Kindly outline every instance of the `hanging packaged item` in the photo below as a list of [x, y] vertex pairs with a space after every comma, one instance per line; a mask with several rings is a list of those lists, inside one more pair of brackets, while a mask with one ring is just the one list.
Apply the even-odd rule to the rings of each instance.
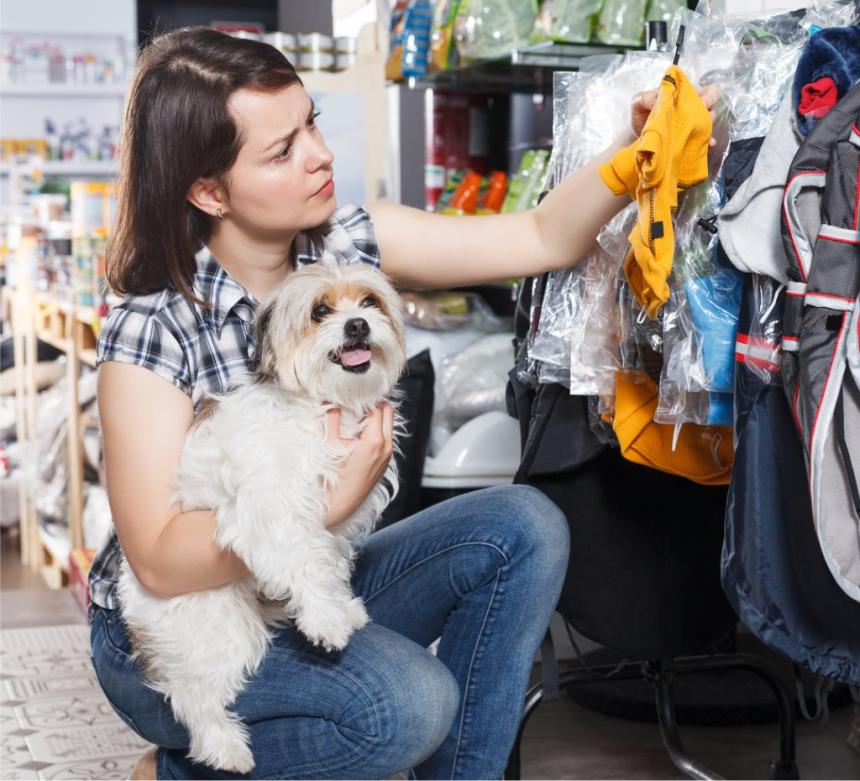
[[460, 0], [438, 0], [435, 5], [431, 35], [431, 49], [429, 67], [432, 72], [438, 72], [457, 67], [457, 49], [454, 43], [454, 25]]
[[385, 70], [385, 79], [392, 81], [400, 81], [403, 77], [402, 67], [403, 55], [403, 36], [406, 13], [409, 5], [409, 0], [396, 0], [391, 12], [389, 35], [389, 52]]
[[654, 318], [669, 296], [668, 280], [674, 253], [674, 235], [672, 215], [678, 206], [678, 193], [707, 178], [708, 142], [711, 136], [712, 124], [708, 111], [692, 84], [681, 69], [672, 64], [661, 81], [658, 97], [639, 138], [600, 167], [600, 175], [606, 185], [616, 195], [627, 193], [636, 198], [639, 209], [639, 220], [630, 236], [631, 248], [624, 265], [625, 274], [634, 292], [650, 317]]
[[470, 61], [509, 56], [513, 50], [525, 45], [529, 42], [539, 6], [536, 0], [460, 0], [455, 23], [455, 36], [459, 53], [463, 60]]
[[859, 338], [856, 313], [860, 288], [860, 230], [857, 204], [860, 197], [860, 87], [859, 83], [816, 125], [798, 151], [790, 167], [783, 200], [782, 233], [789, 268], [783, 324], [783, 378], [793, 417], [803, 442], [808, 467], [814, 520], [822, 551], [836, 581], [849, 596], [860, 602], [860, 540], [857, 535], [860, 515], [860, 374], [849, 367], [847, 347]]
[[433, 6], [429, 0], [412, 0], [407, 8], [404, 20], [402, 36], [402, 78], [420, 78], [427, 74], [430, 43], [430, 34], [433, 12]]
[[595, 39], [606, 44], [633, 46], [641, 45], [644, 34], [645, 13], [647, 0], [604, 0], [597, 21], [595, 32]]
[[604, 0], [545, 0], [536, 19], [533, 38], [538, 41], [543, 40], [551, 40], [559, 42], [586, 43], [591, 41], [600, 11]]
[[648, 375], [628, 372], [617, 372], [613, 426], [622, 454], [627, 459], [661, 471], [681, 476], [704, 485], [724, 485], [729, 483], [733, 458], [732, 432], [730, 427], [706, 426], [685, 426], [679, 430], [675, 427], [654, 422], [654, 415], [658, 402], [658, 388]]

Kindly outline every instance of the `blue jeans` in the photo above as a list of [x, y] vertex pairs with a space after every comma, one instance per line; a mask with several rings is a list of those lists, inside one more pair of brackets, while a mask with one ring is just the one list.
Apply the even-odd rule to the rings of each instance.
[[[291, 626], [278, 634], [259, 669], [231, 708], [249, 727], [256, 766], [248, 778], [359, 779], [381, 778], [409, 768], [413, 779], [501, 779], [517, 734], [533, 662], [558, 600], [568, 564], [570, 538], [566, 517], [552, 501], [533, 487], [515, 485], [484, 489], [450, 499], [373, 533], [362, 542], [353, 576], [354, 593], [363, 597], [372, 621], [352, 636], [345, 650], [331, 654], [314, 646]], [[93, 609], [92, 660], [103, 690], [118, 714], [139, 735], [158, 746], [158, 779], [230, 778], [187, 758], [188, 736], [161, 695], [146, 687], [139, 668], [129, 659], [130, 643], [118, 611]], [[436, 657], [426, 648], [441, 637]]]

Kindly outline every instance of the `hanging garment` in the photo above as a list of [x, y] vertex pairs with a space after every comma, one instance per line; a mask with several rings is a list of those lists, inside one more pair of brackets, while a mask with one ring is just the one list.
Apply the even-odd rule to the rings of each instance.
[[752, 174], [720, 212], [718, 223], [721, 244], [731, 263], [741, 271], [764, 274], [785, 284], [788, 280], [788, 266], [783, 249], [780, 216], [784, 189], [789, 168], [803, 138], [817, 119], [813, 114], [795, 121], [804, 86], [824, 74], [831, 74], [838, 97], [843, 97], [860, 76], [860, 60], [854, 57], [844, 58], [833, 47], [849, 40], [852, 51], [857, 45], [858, 28], [852, 26], [822, 29], [808, 40], [799, 58], [792, 89], [786, 91], [763, 145]]
[[860, 28], [852, 26], [821, 29], [812, 35], [805, 46], [798, 62], [792, 84], [792, 103], [796, 108], [794, 118], [799, 134], [805, 138], [817, 123], [851, 88], [860, 76]]
[[786, 93], [774, 118], [771, 128], [763, 142], [752, 173], [723, 208], [718, 217], [719, 238], [723, 250], [734, 267], [742, 271], [766, 275], [783, 283], [787, 282], [787, 269], [781, 236], [780, 215], [783, 192], [790, 163], [800, 144], [792, 124], [793, 106], [790, 93]]
[[860, 496], [857, 488], [860, 477], [860, 387], [847, 367], [847, 341], [857, 336], [849, 331], [860, 288], [860, 189], [860, 87], [859, 83], [816, 125], [793, 159], [784, 193], [783, 214], [783, 240], [791, 271], [784, 313], [782, 348], [785, 354], [782, 375], [795, 424], [800, 433], [807, 462], [814, 520], [823, 555], [837, 583], [851, 598], [860, 601]]
[[775, 281], [761, 275], [745, 275], [743, 300], [739, 320], [735, 396], [736, 457], [726, 507], [721, 572], [723, 590], [741, 621], [763, 642], [813, 672], [855, 685], [860, 685], [860, 604], [849, 597], [835, 582], [821, 553], [813, 523], [802, 447], [793, 424], [780, 378], [781, 301], [774, 298], [778, 287]]
[[629, 237], [631, 246], [624, 264], [625, 273], [631, 288], [648, 315], [653, 319], [671, 295], [667, 280], [672, 267], [675, 243], [672, 216], [678, 205], [678, 193], [704, 180], [708, 176], [707, 157], [712, 128], [711, 116], [695, 88], [681, 69], [672, 64], [661, 81], [656, 102], [637, 141], [616, 153], [611, 160], [600, 167], [599, 172], [605, 184], [616, 196], [628, 192], [638, 203], [639, 218]]
[[618, 372], [616, 379], [616, 393], [613, 426], [623, 456], [628, 460], [665, 472], [686, 478], [702, 485], [727, 485], [730, 477], [733, 455], [731, 427], [686, 425], [677, 432], [675, 426], [654, 422], [658, 401], [657, 385], [644, 373]]

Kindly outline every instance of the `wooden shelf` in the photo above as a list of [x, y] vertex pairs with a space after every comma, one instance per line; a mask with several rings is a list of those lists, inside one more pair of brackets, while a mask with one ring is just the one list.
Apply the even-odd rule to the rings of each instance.
[[121, 98], [125, 96], [129, 86], [126, 82], [83, 84], [60, 82], [39, 84], [3, 83], [0, 87], [0, 97], [40, 97], [75, 98]]
[[110, 160], [106, 161], [94, 160], [49, 160], [43, 162], [40, 167], [29, 164], [17, 164], [8, 162], [0, 163], [0, 176], [9, 176], [14, 168], [17, 167], [30, 170], [39, 167], [45, 176], [89, 177], [115, 177], [118, 173], [118, 165], [116, 161]]
[[31, 289], [3, 287], [2, 300], [11, 307], [15, 365], [23, 370], [16, 372], [16, 422], [18, 442], [32, 442], [37, 417], [35, 367], [37, 360], [37, 341], [41, 340], [66, 354], [68, 449], [67, 463], [68, 473], [68, 528], [66, 536], [48, 533], [43, 527], [25, 490], [20, 493], [22, 558], [25, 565], [42, 575], [47, 585], [53, 588], [63, 587], [68, 581], [70, 551], [83, 545], [84, 459], [81, 421], [86, 417], [81, 414], [78, 393], [81, 365], [94, 367], [99, 321], [93, 308], [74, 304]]

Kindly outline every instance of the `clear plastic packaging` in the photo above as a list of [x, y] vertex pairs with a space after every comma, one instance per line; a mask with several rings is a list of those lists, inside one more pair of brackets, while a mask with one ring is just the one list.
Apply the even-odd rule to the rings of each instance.
[[483, 413], [495, 410], [506, 412], [506, 389], [513, 348], [510, 333], [487, 336], [472, 344], [457, 354], [444, 359], [436, 376], [433, 424], [436, 430], [434, 441], [444, 440], [463, 424]]
[[425, 292], [403, 291], [401, 295], [405, 323], [420, 328], [435, 331], [445, 331], [468, 328], [486, 332], [497, 332], [505, 329], [506, 325], [503, 320], [496, 315], [479, 294], [457, 291], [441, 291]]
[[[618, 345], [621, 334], [616, 296], [621, 264], [626, 247], [626, 240], [597, 247], [575, 267], [550, 274], [541, 311], [539, 332], [530, 346], [530, 357], [540, 362], [539, 374], [541, 382], [562, 382], [573, 394], [611, 396], [614, 391], [614, 374], [619, 366]], [[630, 99], [635, 92], [649, 87], [658, 81], [668, 62], [668, 55], [660, 53], [631, 52], [623, 56], [602, 56], [585, 58], [578, 73], [556, 73], [554, 85], [554, 147], [550, 165], [552, 181], [561, 181], [605, 148], [629, 121]], [[628, 220], [631, 212], [626, 209], [615, 221]]]
[[494, 58], [509, 55], [512, 50], [527, 44], [530, 40], [538, 10], [536, 0], [462, 0], [458, 10], [454, 31], [458, 52], [464, 61]]
[[587, 43], [591, 41], [600, 11], [603, 4], [602, 0], [545, 0], [535, 23], [534, 40], [552, 40], [560, 42]]
[[641, 44], [644, 36], [644, 25], [647, 0], [604, 0], [597, 22], [595, 37], [598, 41], [607, 44], [636, 46]]

